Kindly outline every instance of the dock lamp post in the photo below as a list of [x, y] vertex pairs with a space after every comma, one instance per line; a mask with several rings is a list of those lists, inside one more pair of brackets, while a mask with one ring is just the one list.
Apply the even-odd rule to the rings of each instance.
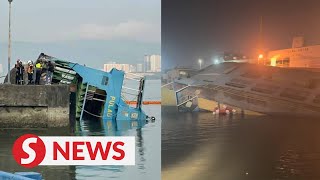
[[264, 56], [262, 55], [264, 54], [259, 54], [258, 59], [258, 64], [262, 64], [260, 63], [264, 64], [265, 63], [260, 61], [263, 61]]
[[203, 59], [199, 59], [198, 61], [200, 68], [201, 71], [202, 60]]
[[8, 37], [9, 35], [8, 40], [8, 82], [6, 83], [11, 84], [10, 77], [11, 79], [10, 75], [11, 76], [10, 70], [11, 70], [10, 66], [11, 60], [11, 4], [13, 0], [8, 0], [9, 4], [9, 33]]

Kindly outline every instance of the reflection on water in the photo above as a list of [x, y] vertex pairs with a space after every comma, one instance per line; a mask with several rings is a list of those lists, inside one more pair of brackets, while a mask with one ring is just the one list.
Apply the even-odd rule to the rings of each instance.
[[[74, 179], [79, 180], [93, 179], [96, 180], [115, 179], [119, 180], [136, 179], [150, 179], [155, 180], [160, 179], [161, 169], [161, 142], [160, 144], [161, 138], [161, 106], [157, 105], [149, 105], [147, 106], [143, 106], [143, 109], [148, 115], [156, 117], [155, 123], [150, 123], [141, 128], [135, 129], [137, 128], [119, 131], [115, 129], [108, 129], [105, 124], [99, 120], [84, 120], [80, 126], [79, 122], [73, 127], [71, 133], [69, 128], [57, 129], [19, 129], [1, 130], [0, 126], [0, 170], [11, 172], [26, 171], [31, 171], [40, 172], [46, 180], [55, 180], [59, 179], [70, 180]], [[13, 143], [20, 135], [31, 133], [40, 136], [68, 136], [72, 135], [81, 136], [136, 136], [136, 166], [40, 166], [33, 169], [26, 169], [17, 165], [11, 154]], [[160, 94], [160, 80], [153, 80], [148, 82], [148, 86], [145, 93], [145, 99], [159, 100]]]
[[77, 180], [90, 178], [99, 180], [99, 179], [103, 180], [111, 178], [127, 180], [125, 179], [132, 179], [132, 177], [139, 179], [160, 179], [160, 171], [161, 167], [160, 162], [161, 162], [160, 155], [161, 152], [160, 147], [161, 143], [160, 142], [160, 124], [161, 126], [160, 117], [160, 112], [161, 106], [149, 106], [151, 105], [144, 107], [148, 114], [151, 114], [156, 117], [157, 121], [154, 123], [150, 123], [146, 125], [142, 128], [134, 129], [130, 129], [122, 131], [118, 131], [106, 128], [105, 124], [100, 121], [88, 121], [84, 120], [82, 126], [82, 131], [79, 131], [75, 134], [80, 136], [84, 135], [89, 136], [102, 136], [106, 135], [119, 136], [136, 136], [136, 166], [76, 166], [76, 178]]
[[[41, 129], [35, 130], [25, 129], [19, 130], [15, 129], [11, 130], [0, 130], [0, 170], [11, 172], [24, 171], [34, 171], [42, 173], [42, 174], [46, 180], [51, 180], [61, 179], [70, 180], [75, 179], [79, 180], [84, 179], [88, 179], [103, 180], [111, 178], [126, 180], [134, 177], [138, 179], [160, 179], [161, 160], [160, 157], [160, 141], [161, 137], [160, 130], [160, 111], [161, 107], [157, 105], [153, 106], [149, 106], [145, 107], [147, 113], [151, 114], [157, 118], [157, 122], [148, 124], [142, 128], [136, 129], [130, 129], [126, 131], [114, 131], [111, 133], [105, 130], [100, 121], [84, 121], [83, 131], [76, 131], [75, 134], [70, 133], [69, 129]], [[80, 136], [84, 135], [89, 136], [103, 136], [107, 135], [126, 136], [136, 136], [136, 166], [61, 166], [57, 167], [53, 166], [40, 166], [30, 170], [18, 166], [11, 155], [12, 147], [15, 140], [20, 136], [27, 133], [32, 133], [41, 136], [64, 136], [75, 135]], [[80, 129], [78, 125], [75, 129]]]
[[210, 113], [179, 113], [162, 107], [162, 176], [164, 180], [177, 179], [195, 179], [204, 180], [208, 179], [230, 180], [235, 179], [239, 180], [244, 179], [256, 180], [273, 179], [320, 179], [320, 134], [320, 123], [319, 118], [262, 116], [243, 116], [239, 115], [231, 116], [215, 116]]

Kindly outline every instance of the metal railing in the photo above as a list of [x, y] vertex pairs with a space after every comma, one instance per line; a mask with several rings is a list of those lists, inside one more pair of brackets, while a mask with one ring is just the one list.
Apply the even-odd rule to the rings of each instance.
[[[143, 92], [143, 87], [145, 78], [142, 76], [136, 74], [130, 73], [126, 73], [124, 77], [124, 83], [123, 83], [121, 95], [123, 100], [126, 101], [130, 100], [131, 101], [135, 101], [137, 102], [135, 106], [138, 107], [141, 105], [142, 96]], [[126, 82], [130, 84], [130, 87], [126, 86]], [[138, 86], [136, 87], [131, 87], [133, 86]], [[133, 83], [130, 83], [131, 82]]]

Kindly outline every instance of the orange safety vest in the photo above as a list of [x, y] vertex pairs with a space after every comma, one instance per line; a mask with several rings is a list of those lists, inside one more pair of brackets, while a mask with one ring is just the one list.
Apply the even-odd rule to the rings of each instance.
[[27, 73], [32, 74], [33, 72], [33, 65], [29, 65], [27, 71]]

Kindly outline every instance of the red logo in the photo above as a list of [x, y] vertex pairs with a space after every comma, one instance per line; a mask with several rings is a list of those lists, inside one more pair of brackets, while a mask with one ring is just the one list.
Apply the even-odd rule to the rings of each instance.
[[45, 156], [46, 152], [45, 144], [44, 143], [38, 136], [31, 134], [27, 134], [20, 137], [15, 141], [12, 152], [15, 160], [19, 164], [24, 167], [28, 168], [32, 168], [38, 166], [43, 160]]
[[37, 166], [50, 165], [135, 165], [135, 137], [111, 137], [97, 136], [93, 137], [61, 136], [38, 136], [31, 134], [27, 134], [20, 137], [15, 141], [12, 152], [14, 158], [19, 165], [28, 168], [32, 168]]

